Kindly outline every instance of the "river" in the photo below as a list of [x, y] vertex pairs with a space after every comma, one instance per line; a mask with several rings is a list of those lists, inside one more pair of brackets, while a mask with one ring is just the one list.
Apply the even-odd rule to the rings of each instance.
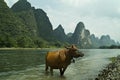
[[69, 65], [64, 75], [64, 77], [60, 77], [59, 72], [59, 70], [54, 70], [54, 74], [52, 77], [50, 74], [46, 75], [44, 70], [45, 66], [44, 62], [45, 62], [44, 58], [47, 51], [50, 51], [47, 49], [44, 50], [38, 49], [34, 50], [0, 50], [0, 80], [94, 80], [94, 79], [97, 75], [106, 65], [110, 63], [109, 59], [107, 58], [113, 57], [117, 57], [115, 56], [120, 55], [120, 49], [80, 49], [85, 55], [85, 56], [81, 58], [76, 59], [75, 58], [76, 62]]

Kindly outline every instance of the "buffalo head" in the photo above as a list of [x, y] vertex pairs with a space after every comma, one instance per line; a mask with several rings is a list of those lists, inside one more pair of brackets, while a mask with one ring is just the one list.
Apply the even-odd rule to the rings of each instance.
[[76, 58], [81, 57], [85, 56], [84, 55], [83, 53], [78, 51], [77, 47], [74, 45], [70, 46], [72, 47], [67, 47], [68, 51], [69, 51], [69, 55], [72, 57]]

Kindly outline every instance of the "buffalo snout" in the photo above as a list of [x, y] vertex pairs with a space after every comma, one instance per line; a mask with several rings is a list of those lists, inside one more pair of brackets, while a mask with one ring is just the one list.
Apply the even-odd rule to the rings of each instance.
[[85, 55], [81, 52], [76, 51], [78, 52], [74, 55], [74, 58], [83, 57]]
[[79, 52], [79, 56], [80, 55], [79, 57], [82, 57], [85, 55], [81, 52]]
[[81, 52], [78, 52], [76, 56], [78, 58], [79, 57], [83, 57], [85, 55]]

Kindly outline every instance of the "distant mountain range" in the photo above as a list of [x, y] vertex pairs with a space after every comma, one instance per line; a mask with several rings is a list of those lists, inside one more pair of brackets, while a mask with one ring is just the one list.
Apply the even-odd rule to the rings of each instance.
[[71, 37], [70, 42], [71, 43], [73, 43], [81, 47], [82, 48], [99, 48], [101, 46], [107, 46], [116, 45], [120, 45], [119, 42], [116, 42], [112, 39], [111, 39], [109, 35], [102, 35], [100, 39], [97, 37], [96, 38], [94, 34], [90, 35], [90, 31], [84, 28], [86, 27], [84, 26], [83, 22], [79, 22], [77, 25], [75, 30], [73, 34], [72, 33], [70, 39]]
[[36, 9], [33, 7], [31, 5], [27, 0], [20, 0], [14, 4], [11, 8], [8, 7], [4, 1], [5, 0], [1, 0], [0, 3], [0, 47], [62, 47], [71, 44], [75, 44], [81, 48], [98, 48], [101, 46], [107, 46], [116, 45], [120, 45], [119, 42], [115, 42], [115, 41], [111, 39], [109, 35], [102, 35], [100, 39], [94, 36], [96, 35], [93, 34], [91, 35], [89, 30], [85, 29], [84, 23], [83, 22], [79, 22], [77, 25], [75, 30], [74, 33], [69, 33], [66, 35], [64, 31], [64, 29], [60, 23], [57, 28], [53, 30], [53, 27], [46, 12], [45, 12], [41, 9]]

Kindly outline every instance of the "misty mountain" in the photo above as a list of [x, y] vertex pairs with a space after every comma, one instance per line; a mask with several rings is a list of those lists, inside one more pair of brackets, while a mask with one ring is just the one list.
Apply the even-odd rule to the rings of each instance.
[[76, 27], [74, 33], [70, 33], [68, 34], [69, 38], [69, 42], [72, 44], [75, 44], [81, 48], [99, 48], [101, 46], [107, 46], [116, 45], [120, 43], [118, 42], [116, 42], [112, 39], [111, 39], [109, 35], [102, 35], [100, 39], [93, 34], [90, 34], [90, 31], [86, 29], [83, 22], [79, 22]]
[[90, 37], [90, 33], [89, 30], [85, 29], [85, 27], [83, 23], [84, 22], [79, 22], [76, 27], [74, 32], [70, 39], [70, 43], [73, 44], [75, 44], [82, 48], [90, 48], [91, 46], [91, 41], [89, 37]]
[[64, 46], [70, 44], [75, 44], [81, 48], [100, 48], [98, 47], [103, 46], [118, 45], [119, 43], [120, 42], [116, 42], [112, 39], [111, 39], [109, 35], [102, 35], [100, 39], [93, 34], [91, 35], [89, 30], [86, 29], [84, 24], [83, 22], [79, 22], [76, 26], [76, 27], [73, 33], [65, 34], [63, 26], [60, 24], [57, 28], [53, 30], [53, 27], [46, 12], [44, 10], [40, 9], [36, 9], [33, 7], [31, 5], [27, 0], [20, 0], [15, 3], [11, 8], [8, 7], [4, 1], [5, 0], [1, 0], [0, 3], [0, 41], [0, 47], [59, 47]]
[[[33, 7], [31, 7], [31, 4], [26, 0], [19, 0], [18, 2], [13, 5], [11, 9], [15, 12], [18, 17], [22, 19], [20, 20], [22, 20], [25, 25], [26, 23], [27, 29], [31, 32], [29, 33], [33, 36], [37, 36], [41, 37], [45, 39], [49, 39], [52, 37], [48, 37], [53, 35], [52, 34], [52, 31], [53, 33], [52, 26], [52, 25], [46, 13], [41, 9], [36, 9]], [[48, 35], [49, 33], [49, 36]]]
[[93, 46], [93, 48], [97, 48], [103, 46], [109, 46], [114, 45], [118, 45], [120, 44], [116, 42], [112, 39], [111, 39], [109, 35], [102, 35], [100, 38], [100, 40], [97, 36], [96, 38], [94, 34], [92, 34], [90, 38]]
[[53, 34], [56, 39], [62, 42], [67, 42], [68, 39], [66, 34], [65, 33], [63, 28], [61, 24], [55, 29]]

